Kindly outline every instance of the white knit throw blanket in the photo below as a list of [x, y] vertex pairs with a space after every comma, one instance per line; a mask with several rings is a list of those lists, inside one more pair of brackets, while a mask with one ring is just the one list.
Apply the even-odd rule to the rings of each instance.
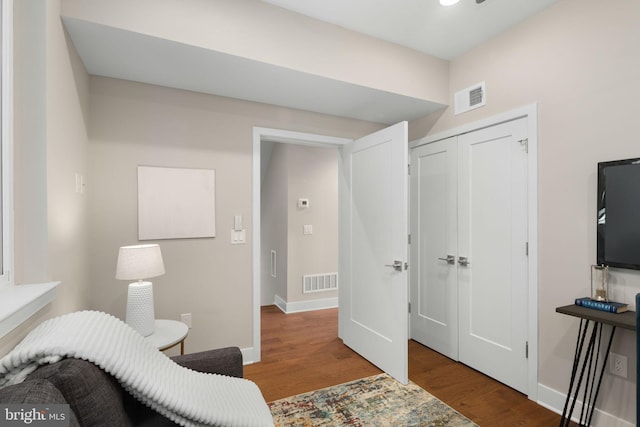
[[45, 321], [28, 334], [12, 351], [0, 360], [0, 387], [20, 382], [40, 365], [55, 362], [65, 357], [82, 359], [92, 362], [116, 378], [125, 389], [139, 400], [180, 425], [187, 426], [273, 426], [273, 420], [268, 407], [258, 387], [252, 382], [246, 379], [196, 372], [178, 365], [148, 342], [136, 331], [120, 320], [108, 314], [94, 311], [82, 311], [68, 314]]

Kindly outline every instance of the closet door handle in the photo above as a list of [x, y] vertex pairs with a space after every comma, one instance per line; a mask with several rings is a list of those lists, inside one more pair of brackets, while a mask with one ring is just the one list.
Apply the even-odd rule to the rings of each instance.
[[438, 260], [446, 261], [448, 265], [449, 264], [451, 265], [455, 264], [455, 256], [451, 255], [447, 255], [446, 258], [443, 258], [439, 257]]
[[394, 260], [394, 263], [390, 265], [385, 265], [385, 267], [389, 267], [392, 268], [397, 271], [403, 271], [403, 262], [399, 260]]
[[459, 265], [463, 266], [467, 266], [470, 265], [470, 262], [469, 262], [467, 257], [464, 257], [460, 256], [458, 260]]

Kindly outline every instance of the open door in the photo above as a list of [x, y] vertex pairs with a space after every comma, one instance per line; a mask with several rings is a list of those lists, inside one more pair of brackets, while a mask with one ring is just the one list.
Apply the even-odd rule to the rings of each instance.
[[408, 383], [408, 278], [406, 262], [408, 258], [408, 129], [406, 121], [346, 144], [341, 150], [340, 201], [340, 238], [339, 271], [340, 275], [339, 306], [339, 335], [345, 344], [403, 384]]

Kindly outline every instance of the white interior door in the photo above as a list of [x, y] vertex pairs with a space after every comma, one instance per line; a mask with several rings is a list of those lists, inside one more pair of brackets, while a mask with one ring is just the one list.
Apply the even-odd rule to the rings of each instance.
[[405, 264], [407, 260], [408, 212], [407, 168], [408, 158], [407, 123], [402, 122], [345, 145], [341, 150], [340, 209], [340, 245], [339, 334], [345, 344], [402, 383], [408, 383], [408, 282]]
[[528, 391], [526, 350], [527, 328], [527, 296], [528, 282], [527, 259], [527, 117], [458, 136], [459, 168], [458, 280], [459, 284], [459, 357], [460, 361], [524, 393]]
[[457, 136], [415, 148], [411, 153], [411, 252], [410, 256], [411, 304], [411, 338], [453, 359], [458, 361], [458, 309], [457, 252]]

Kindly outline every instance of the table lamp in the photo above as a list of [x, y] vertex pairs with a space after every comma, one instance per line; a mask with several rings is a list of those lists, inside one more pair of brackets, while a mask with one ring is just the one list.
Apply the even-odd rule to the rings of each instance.
[[125, 322], [131, 326], [143, 336], [151, 335], [154, 331], [155, 316], [154, 312], [153, 287], [151, 282], [142, 280], [164, 275], [165, 271], [160, 247], [156, 244], [147, 244], [143, 245], [125, 246], [119, 248], [116, 272], [116, 280], [138, 280], [129, 284], [127, 302], [126, 317]]

